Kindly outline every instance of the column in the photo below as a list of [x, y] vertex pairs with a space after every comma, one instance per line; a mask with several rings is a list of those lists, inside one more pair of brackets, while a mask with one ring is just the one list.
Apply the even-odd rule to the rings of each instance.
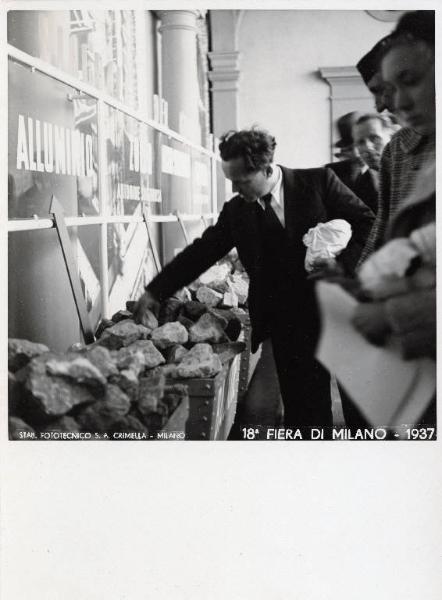
[[163, 96], [168, 102], [169, 127], [195, 142], [200, 144], [199, 114], [198, 110], [199, 102], [199, 93], [197, 67], [196, 20], [199, 13], [195, 10], [165, 10], [158, 13], [161, 19], [162, 46]]

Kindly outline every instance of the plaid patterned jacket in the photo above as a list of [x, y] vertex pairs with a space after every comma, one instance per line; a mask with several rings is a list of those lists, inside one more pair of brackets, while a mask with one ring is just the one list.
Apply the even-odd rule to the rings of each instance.
[[416, 178], [423, 165], [435, 157], [435, 136], [429, 137], [419, 135], [411, 129], [405, 127], [398, 131], [392, 138], [385, 148], [381, 158], [379, 204], [375, 221], [359, 261], [358, 266], [373, 252], [379, 248], [385, 241], [385, 236], [392, 219], [414, 188]]

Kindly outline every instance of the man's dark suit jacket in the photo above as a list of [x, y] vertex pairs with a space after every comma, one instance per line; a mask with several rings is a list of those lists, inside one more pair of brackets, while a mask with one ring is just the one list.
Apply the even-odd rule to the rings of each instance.
[[[280, 300], [293, 307], [292, 314], [305, 321], [314, 301], [304, 264], [306, 249], [302, 241], [303, 235], [312, 227], [335, 218], [345, 219], [351, 224], [353, 232], [351, 241], [339, 259], [350, 273], [355, 266], [375, 218], [367, 206], [340, 181], [333, 172], [325, 168], [303, 169], [289, 169], [281, 166], [283, 176], [285, 224], [291, 265], [287, 276], [294, 282], [295, 296]], [[204, 233], [171, 261], [153, 280], [146, 288], [161, 302], [179, 289], [191, 282], [236, 246], [242, 264], [250, 277], [249, 308], [252, 327], [252, 351], [256, 351], [259, 344], [266, 336], [265, 330], [263, 298], [265, 289], [262, 241], [258, 211], [262, 208], [255, 202], [247, 202], [240, 196], [236, 196], [223, 205], [216, 224], [206, 229]]]
[[347, 187], [352, 190], [376, 215], [378, 203], [379, 181], [379, 173], [372, 169], [368, 169], [363, 172], [360, 165], [354, 161], [348, 160], [325, 164], [325, 168], [330, 168]]

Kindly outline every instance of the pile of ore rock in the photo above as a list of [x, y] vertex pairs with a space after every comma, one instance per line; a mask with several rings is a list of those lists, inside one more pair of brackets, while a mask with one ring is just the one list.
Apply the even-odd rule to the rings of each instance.
[[113, 350], [96, 342], [88, 346], [79, 345], [64, 353], [51, 352], [46, 346], [21, 339], [8, 339], [9, 425], [10, 439], [24, 439], [23, 431], [29, 434], [25, 439], [46, 439], [45, 433], [89, 432], [102, 439], [115, 439], [114, 433], [135, 433], [148, 435], [161, 429], [181, 402], [187, 400], [187, 387], [181, 384], [167, 384], [165, 376], [157, 367], [165, 362], [164, 357], [146, 337], [147, 333], [142, 326], [138, 326], [138, 335], [134, 340], [133, 327], [129, 337], [120, 331], [120, 347], [114, 342]]
[[96, 341], [90, 345], [75, 344], [65, 353], [52, 352], [44, 345], [20, 339], [10, 339], [8, 345], [10, 438], [23, 439], [23, 432], [29, 432], [28, 440], [35, 433], [38, 439], [46, 432], [89, 432], [111, 440], [116, 432], [148, 433], [160, 430], [180, 403], [187, 399], [186, 379], [214, 377], [222, 370], [224, 363], [243, 350], [245, 345], [237, 341], [242, 331], [242, 322], [245, 311], [237, 305], [244, 305], [247, 299], [248, 284], [246, 276], [239, 270], [233, 271], [232, 257], [211, 268], [189, 287], [180, 291], [161, 305], [158, 318], [152, 313], [147, 314], [142, 325], [134, 322], [132, 315], [135, 302], [126, 302], [126, 310], [119, 310], [110, 320], [102, 319], [95, 334]]

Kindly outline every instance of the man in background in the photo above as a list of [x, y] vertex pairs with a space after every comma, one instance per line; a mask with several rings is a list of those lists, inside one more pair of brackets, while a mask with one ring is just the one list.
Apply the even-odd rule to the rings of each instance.
[[365, 165], [355, 183], [354, 190], [356, 194], [376, 214], [378, 205], [379, 179], [379, 174], [382, 152], [394, 133], [393, 127], [389, 117], [375, 113], [369, 113], [361, 116], [352, 127], [352, 134], [355, 149], [364, 162]]

